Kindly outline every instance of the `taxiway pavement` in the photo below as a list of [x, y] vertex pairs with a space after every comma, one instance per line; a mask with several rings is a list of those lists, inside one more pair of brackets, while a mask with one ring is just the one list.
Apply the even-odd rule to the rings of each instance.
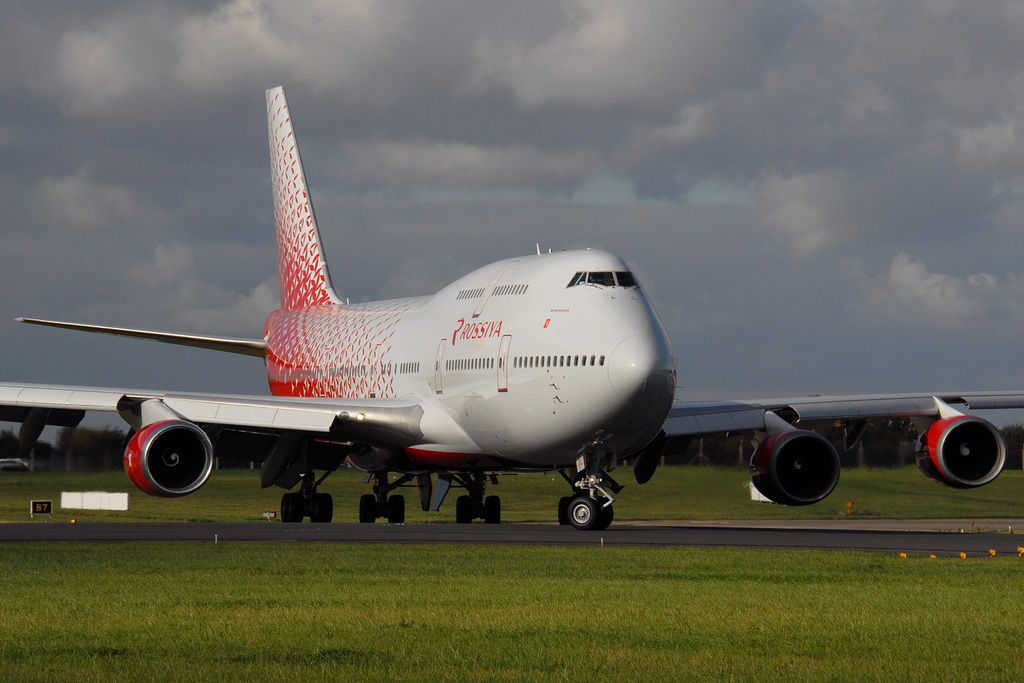
[[0, 543], [43, 542], [149, 542], [156, 541], [227, 542], [335, 542], [360, 543], [534, 545], [565, 546], [682, 546], [844, 550], [954, 556], [964, 552], [969, 555], [1018, 554], [1024, 543], [1024, 530], [1024, 519], [971, 521], [970, 520], [908, 520], [767, 522], [738, 521], [650, 522], [620, 522], [601, 532], [583, 532], [554, 524], [387, 524], [334, 523], [330, 524], [285, 524], [278, 522], [202, 523], [122, 522], [68, 523], [0, 523]]

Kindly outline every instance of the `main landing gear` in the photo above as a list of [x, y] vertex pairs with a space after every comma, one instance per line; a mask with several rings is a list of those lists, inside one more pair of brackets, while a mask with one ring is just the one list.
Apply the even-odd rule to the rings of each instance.
[[562, 497], [559, 501], [558, 510], [558, 521], [560, 525], [571, 525], [578, 530], [604, 530], [612, 523], [614, 514], [612, 493], [618, 494], [624, 487], [619, 484], [602, 468], [600, 459], [588, 456], [585, 469], [577, 474], [576, 479], [571, 479], [564, 470], [558, 471], [577, 492], [575, 495]]
[[[456, 501], [456, 522], [460, 524], [470, 523], [475, 519], [483, 519], [486, 524], [499, 524], [501, 520], [501, 502], [498, 496], [484, 496], [488, 477], [484, 474], [475, 473], [470, 475], [453, 474], [452, 479], [467, 490], [467, 495], [460, 495]], [[497, 483], [497, 475], [490, 475], [492, 483]]]
[[413, 479], [413, 475], [404, 475], [391, 484], [387, 472], [378, 472], [367, 475], [367, 482], [372, 478], [374, 483], [373, 488], [374, 493], [361, 496], [359, 506], [359, 523], [373, 523], [379, 518], [386, 518], [389, 523], [398, 524], [405, 523], [405, 498], [401, 495], [389, 496], [390, 492], [399, 487], [404, 485]]
[[326, 493], [317, 493], [316, 488], [332, 470], [323, 475], [320, 481], [316, 480], [312, 472], [307, 473], [302, 479], [299, 492], [283, 494], [281, 501], [281, 521], [287, 523], [300, 523], [304, 517], [309, 517], [311, 522], [318, 523], [330, 523], [333, 517], [333, 499], [331, 495]]
[[361, 523], [372, 523], [379, 518], [385, 518], [391, 523], [403, 523], [405, 519], [405, 498], [400, 495], [388, 495], [401, 486], [417, 486], [420, 491], [421, 506], [424, 511], [438, 511], [453, 484], [465, 488], [468, 493], [456, 499], [456, 522], [462, 524], [470, 523], [475, 519], [483, 519], [486, 524], [499, 524], [501, 520], [501, 502], [499, 496], [485, 496], [486, 485], [489, 477], [492, 483], [497, 483], [497, 476], [478, 473], [465, 474], [457, 473], [442, 473], [437, 476], [437, 488], [433, 490], [430, 473], [416, 475], [404, 474], [391, 483], [387, 472], [376, 472], [367, 475], [365, 482], [373, 481], [374, 494], [365, 494], [360, 498], [359, 519]]

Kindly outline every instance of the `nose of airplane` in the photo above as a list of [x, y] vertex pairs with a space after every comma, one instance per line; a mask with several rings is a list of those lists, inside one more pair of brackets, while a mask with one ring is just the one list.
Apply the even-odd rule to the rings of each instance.
[[[642, 389], [652, 389], [659, 392], [666, 388], [670, 395], [675, 389], [669, 386], [672, 382], [673, 371], [671, 353], [665, 344], [659, 343], [656, 337], [649, 335], [636, 335], [623, 340], [612, 352], [609, 358], [608, 370], [610, 385], [621, 396], [629, 396]], [[649, 386], [653, 381], [657, 386]]]

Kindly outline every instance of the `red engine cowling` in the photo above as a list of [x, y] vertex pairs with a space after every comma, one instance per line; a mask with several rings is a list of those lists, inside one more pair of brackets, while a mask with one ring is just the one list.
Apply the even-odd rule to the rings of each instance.
[[805, 430], [793, 430], [770, 435], [760, 443], [751, 460], [751, 479], [758, 491], [776, 503], [795, 506], [817, 503], [829, 495], [838, 483], [840, 472], [840, 461], [838, 453], [830, 441], [817, 433]]
[[945, 485], [956, 488], [972, 488], [988, 484], [999, 475], [1005, 462], [1006, 446], [1001, 433], [988, 421], [972, 416], [955, 416], [934, 422], [922, 438], [917, 456], [918, 465], [927, 476]]
[[179, 420], [171, 420], [147, 425], [131, 438], [124, 454], [124, 466], [129, 478], [136, 486], [147, 494], [163, 497], [178, 497], [193, 493], [203, 486], [211, 473], [213, 462], [213, 447], [206, 433], [193, 423]]

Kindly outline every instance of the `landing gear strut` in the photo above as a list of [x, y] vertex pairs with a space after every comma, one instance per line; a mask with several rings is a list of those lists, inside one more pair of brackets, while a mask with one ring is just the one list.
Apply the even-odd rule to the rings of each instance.
[[566, 496], [559, 499], [558, 512], [558, 522], [562, 525], [571, 525], [578, 530], [604, 530], [613, 522], [614, 513], [612, 492], [616, 494], [622, 490], [623, 486], [617, 483], [602, 467], [604, 457], [586, 455], [585, 469], [577, 473], [576, 479], [570, 478], [563, 469], [559, 471], [576, 492], [575, 496]]

